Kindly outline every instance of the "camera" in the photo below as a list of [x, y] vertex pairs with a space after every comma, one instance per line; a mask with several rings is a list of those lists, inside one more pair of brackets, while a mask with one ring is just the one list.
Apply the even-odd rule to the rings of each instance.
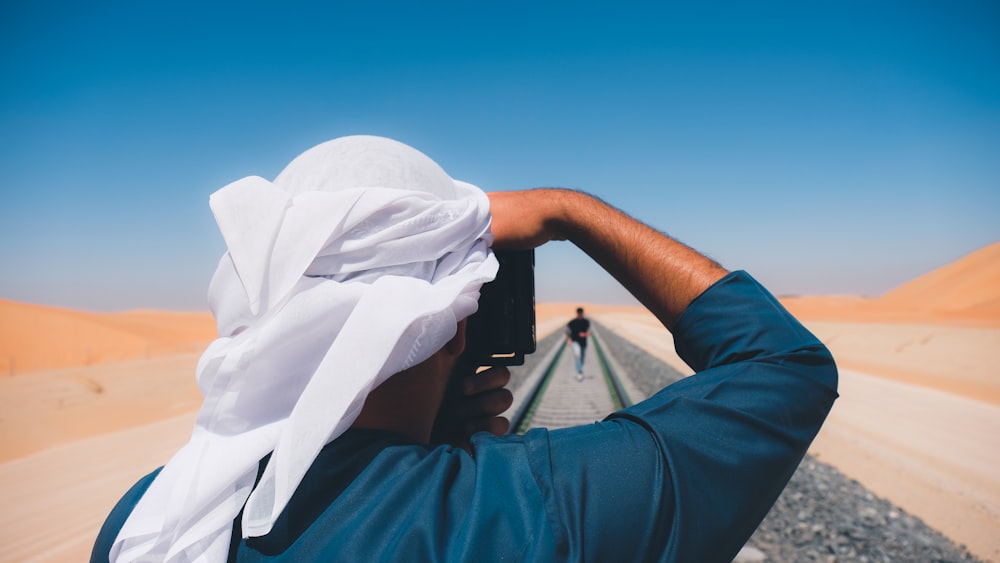
[[462, 420], [458, 413], [464, 397], [460, 387], [463, 379], [477, 373], [477, 368], [484, 366], [506, 366], [523, 365], [526, 354], [534, 353], [536, 346], [534, 296], [534, 250], [524, 251], [494, 251], [500, 266], [495, 280], [481, 287], [478, 310], [466, 320], [466, 347], [453, 368], [432, 433], [432, 440], [438, 443], [460, 444], [469, 442], [460, 424]]
[[534, 250], [521, 251], [494, 251], [500, 265], [496, 280], [482, 286], [480, 293], [479, 307], [476, 313], [468, 318], [466, 332], [466, 346], [461, 362], [467, 365], [482, 366], [509, 365], [522, 365], [526, 354], [534, 353], [536, 346], [535, 323]]

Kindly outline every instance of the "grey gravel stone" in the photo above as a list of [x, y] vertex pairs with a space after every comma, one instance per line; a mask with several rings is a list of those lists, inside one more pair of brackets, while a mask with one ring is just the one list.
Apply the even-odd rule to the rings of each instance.
[[758, 549], [751, 546], [746, 546], [742, 548], [734, 559], [734, 563], [757, 563], [766, 561], [768, 556]]
[[980, 561], [962, 546], [958, 546], [914, 516], [871, 493], [855, 480], [848, 478], [831, 466], [807, 455], [784, 491], [748, 543], [765, 553], [769, 561], [869, 561], [873, 562], [894, 561]]
[[594, 322], [608, 353], [612, 355], [628, 373], [618, 375], [622, 378], [627, 377], [631, 379], [638, 390], [643, 393], [642, 397], [632, 398], [637, 402], [652, 395], [664, 387], [683, 378], [683, 374], [643, 350], [599, 323]]

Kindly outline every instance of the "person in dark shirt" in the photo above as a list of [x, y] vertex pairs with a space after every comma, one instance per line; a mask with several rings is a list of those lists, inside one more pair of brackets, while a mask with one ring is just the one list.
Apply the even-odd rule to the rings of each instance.
[[[254, 515], [238, 513], [222, 531], [228, 548], [219, 559], [250, 561], [731, 561], [784, 488], [837, 397], [837, 370], [827, 349], [745, 272], [729, 272], [705, 256], [585, 194], [565, 189], [489, 193], [494, 248], [529, 249], [553, 240], [569, 240], [594, 259], [625, 286], [672, 332], [677, 352], [697, 373], [596, 424], [559, 430], [534, 429], [522, 436], [504, 434], [507, 422], [495, 417], [511, 402], [500, 390], [508, 375], [504, 367], [469, 376], [464, 385], [474, 416], [488, 431], [474, 434], [470, 451], [432, 441], [430, 432], [452, 367], [465, 344], [461, 322], [453, 338], [422, 364], [393, 376], [368, 394], [361, 412], [349, 429], [323, 446], [267, 534], [246, 530]], [[91, 561], [130, 560], [116, 541], [124, 523], [161, 473], [160, 469], [139, 481], [114, 508], [97, 538]], [[182, 536], [175, 536], [167, 560], [214, 560]], [[259, 464], [258, 479], [275, 459], [265, 455]]]
[[567, 325], [566, 329], [567, 337], [567, 342], [572, 348], [578, 380], [582, 380], [583, 368], [587, 343], [587, 339], [590, 333], [590, 321], [584, 317], [584, 312], [583, 308], [576, 308], [576, 318], [572, 319]]

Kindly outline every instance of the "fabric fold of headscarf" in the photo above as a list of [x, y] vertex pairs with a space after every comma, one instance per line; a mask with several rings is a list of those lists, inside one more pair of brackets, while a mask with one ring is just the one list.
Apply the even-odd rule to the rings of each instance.
[[[191, 440], [169, 461], [140, 500], [119, 533], [110, 555], [112, 561], [226, 561], [233, 521], [243, 509], [242, 527], [246, 538], [268, 533], [322, 447], [352, 426], [369, 392], [394, 374], [425, 361], [454, 336], [457, 322], [476, 311], [480, 285], [493, 279], [499, 266], [491, 253], [489, 201], [480, 188], [451, 179], [438, 165], [416, 150], [387, 138], [360, 136], [331, 140], [300, 155], [272, 182], [253, 176], [235, 182], [211, 195], [210, 204], [227, 247], [210, 284], [209, 299], [220, 333], [198, 362], [197, 377], [204, 399]], [[256, 488], [259, 460], [273, 454]]]

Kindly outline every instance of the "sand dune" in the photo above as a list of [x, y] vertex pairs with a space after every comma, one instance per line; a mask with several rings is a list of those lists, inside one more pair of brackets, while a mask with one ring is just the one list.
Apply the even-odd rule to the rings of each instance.
[[974, 314], [996, 317], [1000, 316], [1000, 241], [978, 250], [952, 263], [917, 278], [890, 291], [878, 299], [879, 305], [919, 310]]
[[69, 368], [136, 359], [146, 359], [201, 351], [215, 336], [215, 324], [209, 312], [176, 312], [138, 311], [110, 314], [84, 312], [16, 302], [0, 299], [0, 375], [12, 375], [61, 368]]
[[877, 298], [866, 298], [854, 296], [816, 296], [783, 298], [782, 303], [796, 316], [804, 319], [834, 321], [936, 324], [954, 326], [1000, 328], [1000, 242], [995, 242], [940, 268], [934, 270], [900, 286]]

